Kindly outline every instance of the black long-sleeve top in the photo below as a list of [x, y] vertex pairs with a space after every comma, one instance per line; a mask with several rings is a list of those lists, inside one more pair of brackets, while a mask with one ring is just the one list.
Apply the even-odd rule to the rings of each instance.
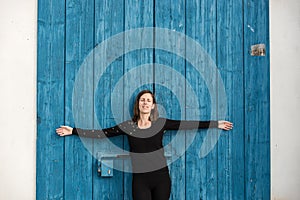
[[193, 121], [177, 120], [173, 120], [162, 118], [158, 118], [157, 120], [152, 122], [151, 127], [144, 129], [140, 129], [137, 124], [137, 123], [130, 120], [117, 125], [113, 127], [100, 130], [88, 130], [77, 128], [73, 128], [72, 134], [77, 135], [81, 137], [96, 138], [100, 138], [111, 137], [122, 135], [126, 135], [128, 138], [130, 149], [130, 153], [132, 161], [132, 168], [134, 173], [141, 173], [160, 170], [160, 171], [164, 171], [168, 170], [165, 157], [162, 143], [162, 139], [164, 134], [167, 130], [190, 130], [195, 129], [218, 128], [218, 121]]

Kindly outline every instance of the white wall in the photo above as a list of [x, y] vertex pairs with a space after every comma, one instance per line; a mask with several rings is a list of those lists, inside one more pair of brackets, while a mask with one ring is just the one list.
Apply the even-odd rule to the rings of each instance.
[[299, 115], [300, 109], [300, 41], [300, 0], [271, 0], [271, 77], [271, 152], [272, 160], [271, 164], [272, 184], [272, 189], [273, 199], [279, 200], [296, 200], [300, 199], [300, 157], [299, 153], [300, 147], [300, 129], [299, 131], [300, 119]]
[[[1, 127], [0, 154], [0, 199], [19, 200], [35, 199], [35, 179], [36, 117], [36, 44], [37, 0], [0, 0], [0, 22], [1, 27], [0, 36], [0, 123]], [[271, 18], [271, 146], [272, 166], [271, 170], [272, 178], [272, 200], [295, 200], [300, 198], [300, 169], [300, 157], [298, 153], [300, 146], [299, 116], [300, 106], [300, 91], [299, 87], [300, 77], [300, 44], [299, 40], [300, 30], [300, 0], [270, 0]]]
[[35, 199], [35, 154], [36, 122], [35, 124], [36, 112], [36, 21], [37, 5], [36, 0], [1, 0], [0, 3], [0, 95], [0, 124], [1, 128], [0, 151], [0, 200], [20, 200]]

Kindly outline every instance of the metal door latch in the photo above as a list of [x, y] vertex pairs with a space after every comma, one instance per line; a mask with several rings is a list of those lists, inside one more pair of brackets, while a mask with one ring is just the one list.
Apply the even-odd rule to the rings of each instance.
[[98, 176], [107, 177], [112, 177], [113, 175], [113, 160], [102, 160], [101, 163], [98, 159], [98, 168], [97, 173], [98, 171]]

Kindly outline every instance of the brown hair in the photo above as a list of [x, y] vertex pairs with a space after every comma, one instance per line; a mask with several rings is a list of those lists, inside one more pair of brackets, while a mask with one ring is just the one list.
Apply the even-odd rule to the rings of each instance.
[[133, 122], [137, 122], [140, 118], [139, 103], [140, 98], [143, 94], [150, 93], [153, 99], [153, 104], [155, 104], [154, 108], [151, 111], [151, 113], [149, 119], [151, 121], [156, 121], [159, 115], [157, 108], [156, 101], [154, 94], [149, 90], [142, 90], [137, 96], [135, 100], [133, 111], [133, 116], [132, 120]]

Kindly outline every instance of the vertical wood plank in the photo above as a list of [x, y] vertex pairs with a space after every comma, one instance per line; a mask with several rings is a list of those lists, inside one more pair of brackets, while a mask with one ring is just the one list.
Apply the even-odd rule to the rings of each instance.
[[[131, 74], [124, 79], [124, 119], [127, 120], [131, 118], [128, 113], [132, 114], [133, 106], [134, 101], [137, 93], [144, 89], [154, 90], [152, 84], [153, 82], [153, 68], [152, 64], [146, 67], [138, 67], [141, 65], [153, 62], [153, 49], [138, 49], [125, 55], [124, 74], [129, 73]], [[149, 27], [153, 27], [153, 7], [154, 5], [153, 0], [137, 1], [139, 0], [129, 0], [125, 2], [125, 31], [137, 28]], [[128, 173], [124, 173], [124, 192], [125, 196], [124, 199], [132, 199], [132, 174]], [[133, 46], [142, 44], [142, 41], [136, 41], [136, 43], [130, 43], [126, 42], [130, 36], [129, 34], [125, 34], [125, 48], [128, 49]], [[129, 150], [128, 144], [129, 143], [125, 143], [125, 148]], [[144, 38], [147, 40], [154, 40], [151, 38]], [[141, 37], [143, 38], [143, 33], [141, 32]], [[145, 85], [144, 83], [151, 83]]]
[[64, 49], [65, 37], [64, 33], [65, 29], [65, 5], [64, 1], [38, 1], [38, 56], [37, 79], [37, 88], [38, 92], [37, 101], [37, 158], [36, 163], [37, 167], [36, 182], [36, 199], [63, 199], [64, 191], [64, 139], [60, 138], [56, 135], [55, 130], [59, 125], [64, 123]]
[[[79, 88], [74, 88], [74, 91], [83, 95], [79, 95], [82, 99], [72, 102], [72, 96], [74, 84], [74, 81], [81, 64], [93, 47], [94, 43], [94, 0], [88, 0], [83, 1], [73, 0], [66, 0], [66, 52], [65, 105], [65, 116], [66, 124], [81, 128], [85, 128], [89, 129], [93, 128], [93, 63], [91, 62], [85, 68], [80, 76], [84, 76], [84, 85], [80, 85]], [[92, 140], [88, 139], [83, 143], [81, 141], [79, 137], [65, 137], [65, 199], [83, 199], [81, 198], [92, 199], [92, 156], [91, 152], [92, 148]], [[75, 108], [74, 113], [72, 113], [72, 106]], [[74, 123], [73, 114], [76, 119]], [[77, 105], [72, 105], [73, 102]]]
[[[269, 0], [256, 1], [252, 0], [248, 0], [244, 2], [244, 45], [245, 56], [244, 60], [245, 64], [245, 146], [246, 195], [245, 199], [270, 199], [270, 95], [269, 74], [270, 70], [269, 57]], [[260, 57], [250, 56], [251, 45], [262, 43], [266, 44], [266, 56]]]
[[[160, 66], [155, 64], [155, 72], [156, 94], [159, 101], [166, 113], [165, 117], [173, 119], [185, 119], [185, 82], [179, 83], [179, 79], [176, 74], [178, 72], [185, 78], [185, 63], [184, 59], [177, 56], [173, 53], [155, 49], [155, 62], [170, 67], [173, 71], [170, 73]], [[167, 28], [178, 32], [185, 33], [185, 0], [177, 0], [175, 1], [167, 0], [165, 1], [155, 1], [155, 27]], [[171, 199], [185, 199], [185, 155], [179, 158], [169, 166], [172, 186], [171, 191]], [[185, 131], [169, 131], [164, 137], [163, 143], [165, 145], [171, 142], [177, 133], [177, 139], [172, 144], [170, 149], [165, 149], [167, 154], [169, 150], [171, 155], [176, 155], [176, 152], [184, 152], [185, 146]], [[183, 46], [178, 45], [176, 41], [169, 41], [165, 37], [164, 41], [156, 40], [155, 43], [163, 43], [171, 49], [177, 48], [184, 52], [186, 48], [182, 42]], [[159, 86], [160, 84], [164, 85], [165, 82], [170, 88]], [[156, 39], [161, 36], [156, 35]], [[176, 159], [177, 156], [171, 158]], [[176, 93], [179, 96], [175, 96]]]
[[225, 87], [226, 97], [218, 96], [218, 103], [220, 108], [227, 110], [226, 120], [232, 121], [234, 124], [234, 130], [222, 134], [218, 142], [218, 199], [244, 199], [244, 168], [245, 170], [244, 161], [244, 104], [243, 100], [244, 96], [244, 90], [243, 75], [244, 75], [243, 66], [243, 5], [242, 1], [232, 1], [218, 0], [217, 5], [217, 58], [218, 68], [222, 78], [222, 83], [218, 82], [218, 88]]
[[[112, 56], [113, 56], [114, 48], [123, 48], [123, 41], [120, 41], [119, 47], [113, 46], [109, 46], [105, 47], [106, 50], [105, 55], [100, 55], [105, 59], [103, 60], [98, 60], [98, 55], [95, 56], [94, 74], [95, 106], [95, 113], [97, 118], [94, 119], [94, 125], [96, 129], [110, 127], [123, 120], [124, 119], [116, 119], [113, 115], [111, 106], [113, 106], [122, 113], [123, 109], [122, 98], [123, 100], [123, 90], [114, 91], [117, 92], [119, 97], [118, 104], [112, 105], [111, 104], [113, 100], [111, 99], [113, 90], [115, 85], [123, 75], [123, 57], [121, 57], [116, 60], [109, 66], [104, 66], [105, 60]], [[108, 0], [95, 0], [95, 41], [97, 45], [114, 35], [123, 31], [124, 29], [124, 0], [118, 0], [112, 1]], [[114, 169], [113, 177], [109, 178], [105, 178], [97, 176], [96, 160], [94, 161], [93, 178], [94, 176], [93, 182], [94, 200], [107, 199], [124, 199], [123, 184], [123, 172]], [[120, 153], [114, 151], [114, 145], [123, 148], [123, 137], [120, 136], [115, 138], [96, 140], [94, 140], [94, 156], [98, 152], [106, 154]], [[97, 75], [100, 71], [104, 71], [104, 72], [98, 81], [97, 79]], [[113, 164], [117, 164], [115, 160]]]
[[[199, 153], [200, 148], [204, 145], [203, 141], [207, 134], [216, 134], [213, 130], [209, 132], [206, 130], [200, 130], [197, 134], [186, 153], [186, 199], [217, 199], [217, 147], [215, 146], [211, 152], [206, 157], [201, 157]], [[216, 38], [216, 1], [200, 0], [187, 1], [186, 10], [186, 35], [198, 42], [211, 58], [216, 62], [216, 47], [217, 43]], [[200, 110], [200, 120], [216, 120], [216, 112], [211, 113], [212, 107], [217, 105], [212, 105], [210, 98], [216, 98], [216, 91], [210, 94], [204, 79], [194, 67], [187, 63], [186, 72], [186, 78], [188, 82], [192, 84], [193, 88], [198, 99], [199, 108], [195, 107], [197, 100], [186, 97], [187, 104], [186, 115], [192, 118], [199, 120], [199, 114], [195, 110]], [[215, 89], [216, 83], [215, 77], [206, 77], [207, 80]], [[206, 74], [205, 70], [210, 70], [209, 66], [201, 66], [201, 73]], [[191, 140], [191, 137], [187, 132], [186, 138], [187, 142]], [[187, 47], [191, 52], [193, 47]], [[205, 55], [199, 55], [200, 57]]]

